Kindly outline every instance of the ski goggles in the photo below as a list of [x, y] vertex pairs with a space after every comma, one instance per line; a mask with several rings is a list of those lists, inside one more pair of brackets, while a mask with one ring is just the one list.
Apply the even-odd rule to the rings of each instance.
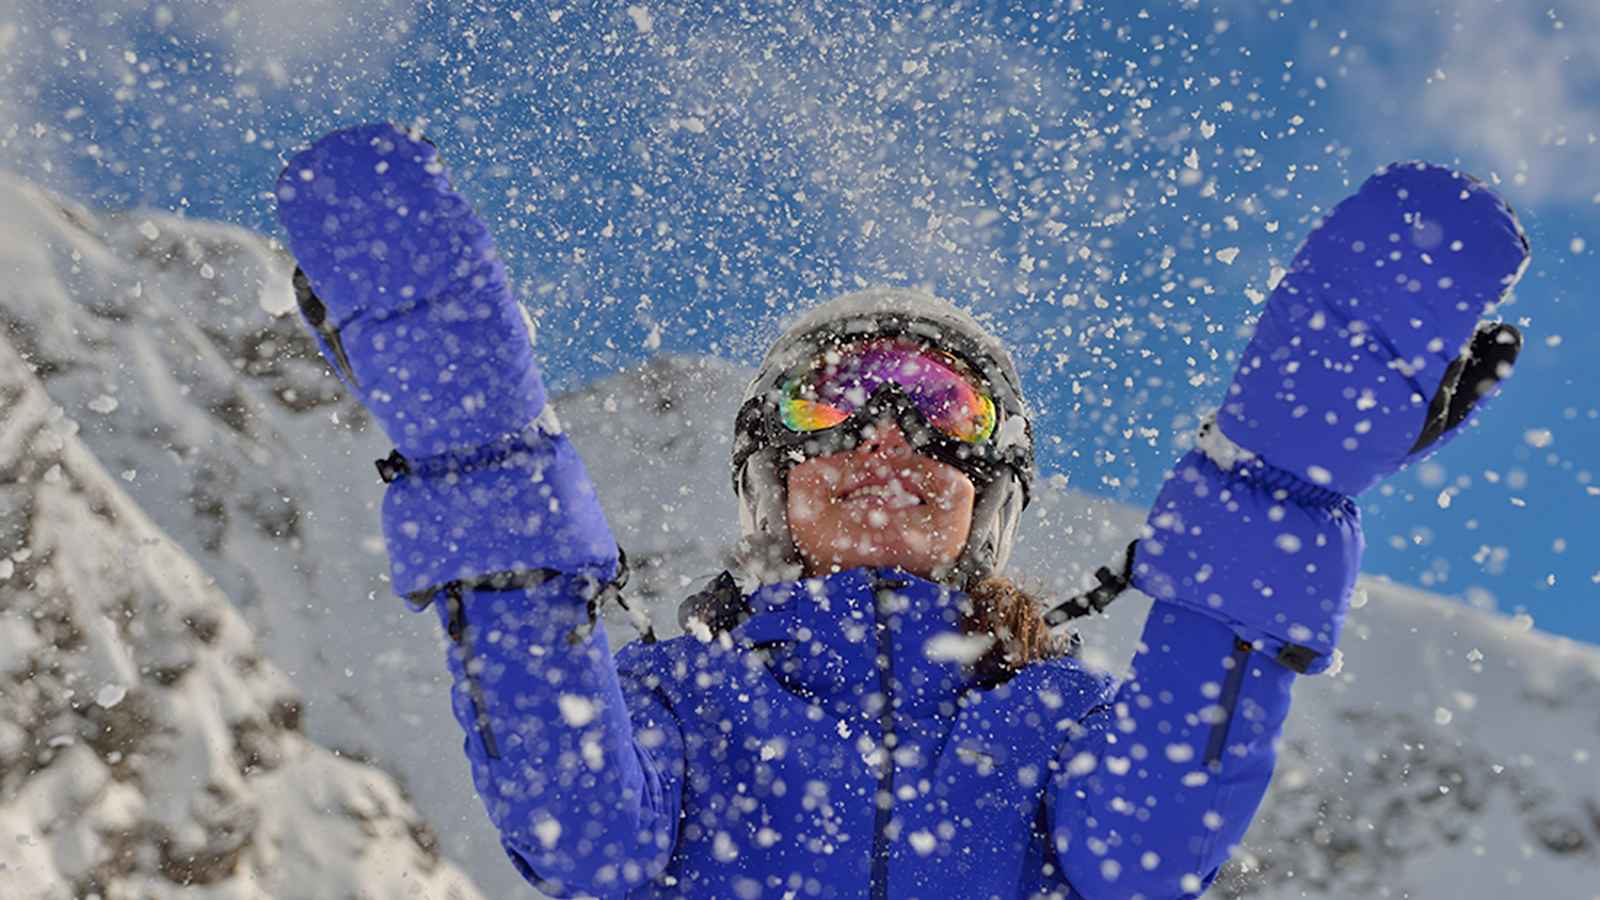
[[996, 404], [983, 382], [959, 358], [907, 338], [883, 337], [827, 348], [812, 362], [791, 372], [779, 390], [782, 426], [796, 434], [812, 434], [837, 427], [878, 396], [884, 387], [891, 385], [918, 410], [924, 422], [947, 438], [969, 444], [982, 444], [993, 439], [997, 422]]
[[985, 375], [964, 356], [947, 351], [943, 345], [960, 339], [929, 323], [885, 317], [873, 322], [871, 332], [852, 335], [821, 333], [770, 380], [752, 386], [752, 394], [737, 413], [731, 468], [737, 492], [747, 460], [762, 450], [779, 451], [775, 463], [780, 467], [854, 448], [870, 425], [887, 419], [895, 422], [916, 450], [955, 467], [981, 485], [1008, 471], [1022, 484], [1025, 504], [1031, 490], [1033, 450], [1028, 414], [1007, 394], [997, 393]]

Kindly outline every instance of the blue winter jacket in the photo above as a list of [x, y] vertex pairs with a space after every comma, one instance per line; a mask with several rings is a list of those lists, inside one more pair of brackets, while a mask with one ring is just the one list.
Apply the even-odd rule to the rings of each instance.
[[589, 575], [552, 575], [532, 588], [442, 592], [436, 605], [452, 639], [455, 712], [464, 729], [474, 780], [511, 859], [528, 880], [552, 896], [912, 898], [1184, 898], [1202, 893], [1245, 831], [1267, 787], [1294, 674], [1206, 615], [1161, 601], [1153, 605], [1132, 679], [1117, 687], [1071, 658], [1033, 664], [1004, 684], [984, 687], [939, 637], [955, 633], [959, 593], [895, 570], [855, 569], [824, 578], [767, 586], [748, 597], [753, 615], [720, 639], [681, 638], [627, 646], [613, 659], [601, 624], [588, 630]]

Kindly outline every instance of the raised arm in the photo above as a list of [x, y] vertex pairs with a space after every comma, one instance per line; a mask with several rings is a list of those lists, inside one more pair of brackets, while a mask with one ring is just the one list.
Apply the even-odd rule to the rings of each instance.
[[1243, 836], [1267, 788], [1295, 674], [1328, 669], [1359, 569], [1364, 542], [1354, 496], [1445, 443], [1509, 372], [1521, 338], [1512, 326], [1479, 320], [1518, 280], [1528, 259], [1528, 246], [1512, 211], [1480, 184], [1448, 169], [1404, 162], [1377, 173], [1312, 232], [1269, 301], [1218, 414], [1175, 468], [1157, 498], [1133, 564], [1133, 584], [1155, 599], [1131, 679], [1068, 748], [1053, 799], [1053, 838], [1069, 881], [1086, 897], [1192, 898], [1202, 891]]
[[680, 732], [669, 710], [639, 680], [620, 677], [590, 603], [617, 572], [618, 553], [587, 474], [546, 403], [526, 315], [509, 291], [505, 271], [488, 230], [454, 189], [431, 143], [383, 123], [336, 131], [292, 159], [277, 182], [278, 213], [299, 268], [294, 279], [303, 318], [333, 370], [378, 420], [397, 448], [378, 468], [387, 485], [381, 516], [394, 589], [417, 610], [434, 604], [451, 640], [454, 713], [464, 728], [475, 784], [510, 856], [525, 876], [549, 893], [612, 893], [661, 871], [676, 840], [683, 753]]

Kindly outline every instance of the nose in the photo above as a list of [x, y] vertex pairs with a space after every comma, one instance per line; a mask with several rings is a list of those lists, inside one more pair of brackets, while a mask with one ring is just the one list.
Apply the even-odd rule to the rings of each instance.
[[863, 431], [858, 447], [862, 451], [897, 455], [910, 452], [912, 448], [900, 427], [894, 420], [886, 418], [874, 423]]

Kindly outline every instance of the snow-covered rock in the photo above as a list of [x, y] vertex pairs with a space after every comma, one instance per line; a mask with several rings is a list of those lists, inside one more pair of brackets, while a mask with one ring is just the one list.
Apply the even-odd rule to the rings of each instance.
[[475, 898], [481, 895], [453, 864], [440, 858], [436, 840], [391, 778], [373, 766], [320, 747], [301, 732], [302, 699], [289, 678], [261, 652], [254, 635], [210, 577], [147, 517], [80, 441], [78, 423], [51, 400], [10, 342], [0, 339], [0, 660], [0, 895], [10, 898], [146, 897], [271, 898], [294, 896]]
[[[441, 853], [460, 862], [489, 896], [533, 896], [504, 859], [468, 780], [449, 703], [435, 618], [410, 614], [386, 590], [376, 508], [382, 490], [369, 463], [389, 448], [321, 366], [290, 309], [289, 261], [264, 240], [244, 230], [157, 214], [95, 214], [0, 176], [0, 332], [28, 357], [52, 400], [81, 425], [76, 438], [99, 458], [138, 507], [191, 556], [260, 633], [264, 654], [290, 675], [301, 695], [308, 737], [369, 758], [396, 775], [439, 835]], [[1368, 579], [1346, 632], [1342, 673], [1301, 681], [1276, 783], [1245, 846], [1214, 894], [1271, 898], [1361, 896], [1594, 897], [1600, 875], [1600, 652], [1456, 602]], [[747, 372], [714, 359], [663, 357], [556, 399], [560, 415], [589, 467], [634, 572], [627, 594], [661, 634], [674, 634], [677, 602], [719, 571], [737, 521], [727, 465], [733, 411]], [[1064, 595], [1078, 590], [1137, 533], [1142, 512], [1044, 482], [1026, 516], [1014, 567], [1034, 587]], [[1147, 601], [1130, 594], [1084, 627], [1088, 659], [1114, 669], [1127, 663]], [[636, 636], [631, 617], [606, 610], [614, 644]], [[138, 700], [132, 688], [96, 707], [107, 716]], [[82, 688], [92, 707], [109, 680]], [[0, 641], [10, 640], [16, 624], [3, 617]]]
[[[446, 856], [500, 869], [499, 842], [473, 793], [449, 707], [448, 685], [434, 617], [413, 615], [389, 595], [375, 509], [379, 485], [368, 461], [388, 452], [383, 437], [365, 428], [366, 413], [338, 392], [294, 317], [288, 258], [262, 238], [244, 229], [156, 214], [101, 214], [0, 174], [0, 335], [24, 356], [54, 403], [78, 424], [78, 437], [161, 532], [183, 547], [253, 628], [263, 650], [298, 686], [305, 731], [314, 741], [387, 768], [422, 810]], [[492, 896], [515, 896], [521, 880], [512, 872], [482, 882]]]

